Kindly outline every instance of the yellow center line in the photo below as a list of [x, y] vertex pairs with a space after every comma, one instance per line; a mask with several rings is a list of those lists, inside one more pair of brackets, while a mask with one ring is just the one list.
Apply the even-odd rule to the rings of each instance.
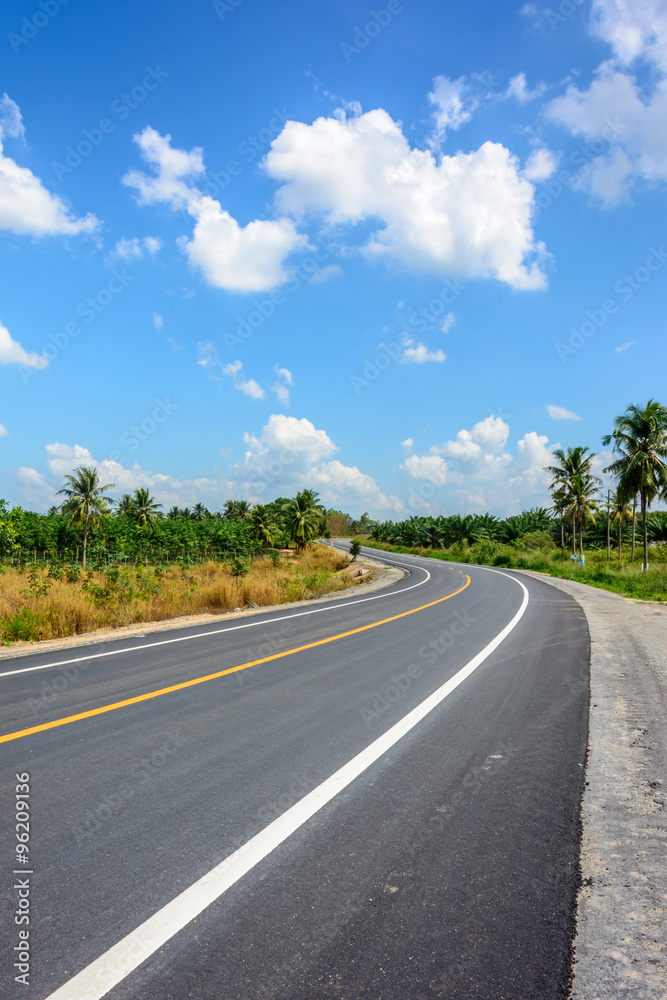
[[265, 663], [342, 639], [383, 625], [432, 607], [458, 595], [470, 585], [471, 579], [466, 575], [466, 584], [454, 593], [419, 607], [362, 627], [285, 651], [277, 653], [224, 670], [111, 704], [12, 733], [0, 736], [0, 743], [8, 742], [40, 732], [66, 725], [188, 688]]

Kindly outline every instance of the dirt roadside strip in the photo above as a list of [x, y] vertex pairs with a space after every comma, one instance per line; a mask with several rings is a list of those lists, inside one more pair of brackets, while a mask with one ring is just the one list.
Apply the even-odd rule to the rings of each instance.
[[667, 607], [656, 603], [636, 601], [580, 583], [529, 573], [575, 597], [588, 620], [591, 639], [591, 695], [589, 751], [582, 815], [583, 835], [581, 864], [583, 883], [579, 896], [572, 1000], [665, 1000], [667, 993], [667, 817], [665, 802], [667, 790]]
[[156, 633], [198, 625], [206, 625], [278, 611], [285, 611], [314, 604], [370, 594], [399, 582], [409, 575], [408, 571], [366, 558], [358, 558], [357, 563], [364, 576], [372, 571], [373, 577], [369, 582], [361, 583], [342, 591], [336, 591], [319, 598], [270, 606], [258, 606], [221, 614], [194, 614], [160, 621], [135, 623], [130, 626], [96, 631], [64, 638], [35, 642], [17, 642], [8, 647], [0, 646], [0, 661], [32, 654], [88, 645], [125, 638], [137, 638]]

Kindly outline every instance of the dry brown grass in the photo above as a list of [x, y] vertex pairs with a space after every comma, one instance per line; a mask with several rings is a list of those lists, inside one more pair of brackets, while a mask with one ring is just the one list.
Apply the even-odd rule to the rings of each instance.
[[210, 562], [184, 570], [172, 567], [163, 571], [152, 568], [121, 569], [114, 585], [104, 573], [91, 573], [92, 589], [83, 589], [84, 577], [78, 582], [67, 582], [62, 578], [51, 582], [46, 592], [41, 592], [48, 570], [38, 570], [31, 578], [27, 572], [0, 567], [0, 643], [6, 644], [18, 640], [47, 640], [140, 622], [154, 622], [189, 614], [226, 612], [252, 604], [264, 606], [320, 597], [327, 593], [342, 590], [358, 581], [356, 568], [346, 555], [319, 544], [296, 558], [293, 553], [283, 553], [277, 566], [269, 556], [254, 559], [246, 576], [234, 577], [226, 564]]

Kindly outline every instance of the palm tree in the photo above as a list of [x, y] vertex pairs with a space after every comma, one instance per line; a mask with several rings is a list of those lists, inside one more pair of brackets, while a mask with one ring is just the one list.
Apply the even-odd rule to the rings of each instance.
[[623, 524], [632, 519], [632, 508], [629, 503], [627, 497], [623, 494], [621, 490], [617, 490], [611, 497], [611, 523], [618, 523], [618, 556], [620, 564], [622, 557], [622, 532]]
[[182, 516], [180, 508], [177, 506], [172, 506], [166, 515], [168, 519], [176, 519]]
[[648, 570], [648, 547], [647, 514], [651, 503], [659, 495], [667, 496], [667, 409], [654, 399], [650, 399], [644, 407], [632, 404], [615, 420], [613, 432], [603, 438], [603, 445], [613, 444], [613, 450], [620, 457], [606, 469], [618, 478], [619, 486], [626, 497], [639, 494], [641, 514], [643, 523], [643, 543], [644, 559], [642, 569]]
[[564, 559], [565, 544], [564, 527], [564, 520], [568, 507], [568, 495], [565, 487], [553, 488], [552, 497], [553, 503], [552, 512], [558, 517], [560, 522], [561, 544], [561, 548], [562, 558]]
[[208, 519], [210, 516], [210, 512], [202, 503], [198, 503], [193, 506], [191, 517], [197, 521], [202, 521]]
[[252, 539], [261, 543], [264, 548], [269, 548], [273, 547], [276, 528], [276, 524], [271, 511], [267, 505], [258, 504], [253, 508], [249, 518], [249, 532]]
[[103, 515], [108, 513], [111, 500], [103, 495], [107, 491], [113, 488], [115, 484], [100, 485], [98, 472], [96, 468], [82, 466], [75, 469], [73, 473], [65, 476], [66, 484], [57, 494], [67, 497], [62, 506], [63, 512], [69, 515], [69, 521], [84, 526], [83, 541], [83, 568], [86, 567], [87, 542], [89, 525], [99, 519]]
[[115, 503], [115, 514], [118, 516], [126, 516], [133, 517], [135, 510], [135, 500], [130, 494], [124, 493]]
[[599, 509], [600, 503], [596, 498], [600, 482], [599, 478], [587, 473], [583, 473], [572, 477], [567, 490], [567, 514], [573, 517], [573, 522], [575, 529], [578, 525], [580, 555], [582, 559], [584, 555], [583, 546], [583, 530], [589, 518], [595, 524], [595, 516]]
[[[575, 477], [590, 475], [594, 453], [590, 453], [588, 448], [583, 446], [571, 447], [569, 445], [566, 452], [561, 448], [554, 450], [553, 455], [558, 464], [544, 467], [553, 477], [551, 485], [552, 495], [558, 490], [563, 490], [569, 494]], [[572, 535], [573, 555], [576, 555], [577, 513], [577, 504], [572, 504], [570, 496], [567, 503], [568, 511], [572, 517]]]
[[236, 520], [245, 520], [249, 517], [251, 509], [250, 503], [244, 500], [230, 499], [223, 505], [223, 517]]
[[160, 512], [162, 508], [162, 504], [156, 502], [154, 497], [150, 495], [148, 489], [144, 488], [138, 488], [134, 494], [134, 518], [139, 527], [146, 528], [151, 526], [162, 516]]
[[291, 540], [296, 544], [297, 552], [306, 546], [318, 535], [321, 525], [321, 512], [305, 494], [305, 490], [295, 498], [286, 501], [281, 508], [285, 521], [285, 526]]

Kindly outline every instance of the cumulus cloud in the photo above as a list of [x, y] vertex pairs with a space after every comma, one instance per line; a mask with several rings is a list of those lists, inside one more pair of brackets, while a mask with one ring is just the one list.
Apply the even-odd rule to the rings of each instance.
[[525, 73], [521, 72], [510, 80], [507, 92], [505, 96], [516, 100], [521, 104], [526, 103], [539, 97], [543, 94], [546, 88], [544, 84], [540, 83], [531, 91], [527, 83]]
[[152, 323], [156, 331], [162, 331], [164, 324], [164, 320], [162, 316], [156, 312], [154, 312], [152, 318]]
[[[591, 32], [611, 47], [614, 57], [599, 66], [589, 87], [584, 90], [570, 84], [565, 94], [551, 102], [546, 108], [547, 116], [575, 136], [582, 136], [589, 142], [602, 140], [606, 149], [583, 168], [575, 179], [575, 185], [610, 206], [628, 199], [632, 190], [640, 183], [654, 184], [667, 182], [667, 136], [664, 125], [667, 115], [667, 1], [661, 0], [593, 0]], [[641, 85], [628, 67], [642, 64], [651, 66], [654, 79], [652, 85]]]
[[89, 450], [82, 446], [55, 442], [46, 446], [46, 463], [49, 474], [44, 474], [37, 469], [24, 467], [17, 470], [16, 475], [23, 501], [38, 509], [44, 509], [53, 504], [62, 503], [62, 497], [57, 496], [56, 491], [61, 488], [65, 477], [80, 465], [97, 467], [101, 483], [114, 483], [113, 496], [130, 493], [141, 487], [147, 488], [166, 509], [172, 506], [191, 506], [198, 501], [202, 501], [212, 509], [221, 506], [227, 498], [236, 494], [236, 483], [221, 477], [215, 478], [200, 477], [195, 479], [179, 478], [146, 470], [137, 463], [128, 468], [110, 459], [97, 460]]
[[0, 104], [0, 230], [6, 230], [19, 235], [43, 236], [50, 235], [74, 235], [93, 232], [99, 224], [94, 215], [89, 214], [84, 218], [76, 218], [60, 198], [46, 189], [39, 178], [28, 168], [19, 166], [17, 162], [3, 153], [3, 141], [6, 136], [18, 138], [23, 137], [23, 126], [19, 107], [5, 93]]
[[[548, 438], [532, 431], [525, 434], [519, 441], [514, 455], [506, 448], [510, 428], [500, 417], [490, 416], [476, 424], [469, 430], [460, 430], [454, 439], [432, 446], [424, 455], [412, 454], [413, 444], [411, 439], [403, 443], [404, 459], [400, 467], [410, 480], [426, 483], [438, 488], [446, 488], [446, 496], [465, 510], [492, 510], [498, 512], [511, 512], [533, 504], [546, 502], [549, 478], [542, 468], [550, 463], [552, 450], [556, 445], [548, 445]], [[432, 506], [425, 502], [423, 506], [427, 510]]]
[[299, 220], [317, 214], [330, 224], [353, 224], [365, 221], [382, 223], [362, 249], [368, 258], [396, 262], [415, 270], [439, 275], [455, 273], [472, 277], [494, 277], [514, 287], [524, 289], [542, 288], [546, 284], [541, 264], [546, 251], [533, 235], [534, 187], [522, 174], [517, 159], [500, 143], [486, 142], [475, 152], [436, 156], [433, 152], [410, 147], [399, 125], [382, 108], [349, 118], [342, 112], [330, 118], [319, 118], [311, 125], [289, 121], [273, 143], [263, 163], [269, 176], [282, 184], [275, 197], [279, 211]]
[[151, 256], [157, 253], [162, 248], [162, 242], [161, 238], [149, 236], [144, 238], [122, 238], [116, 243], [112, 252], [112, 257], [128, 261], [138, 260], [142, 258], [147, 254]]
[[238, 360], [221, 367], [222, 374], [233, 377], [235, 388], [237, 389], [252, 399], [259, 400], [265, 398], [266, 393], [255, 379], [244, 377], [242, 369], [242, 363]]
[[445, 361], [447, 356], [442, 350], [438, 349], [433, 351], [428, 348], [422, 343], [415, 344], [411, 338], [406, 337], [402, 340], [406, 346], [399, 360], [403, 363], [408, 363], [421, 364], [429, 362], [433, 362], [440, 363]]
[[444, 138], [448, 130], [456, 130], [472, 118], [479, 105], [479, 101], [469, 80], [464, 76], [454, 80], [441, 75], [433, 80], [433, 89], [429, 94], [429, 101], [434, 108], [435, 122], [439, 137]]
[[19, 343], [12, 338], [7, 328], [0, 321], [0, 363], [5, 364], [20, 364], [33, 369], [42, 369], [48, 366], [48, 359], [38, 354], [26, 351]]
[[456, 322], [456, 317], [453, 312], [449, 312], [445, 317], [441, 325], [441, 332], [446, 334], [452, 329]]
[[544, 148], [538, 148], [532, 152], [527, 161], [524, 170], [524, 176], [532, 182], [540, 182], [546, 180], [554, 174], [558, 165], [558, 157], [548, 149]]
[[545, 408], [552, 419], [578, 421], [582, 419], [579, 415], [560, 406], [551, 404], [547, 404]]
[[165, 203], [175, 210], [184, 210], [196, 221], [192, 238], [183, 237], [178, 243], [193, 267], [198, 268], [210, 285], [231, 291], [250, 292], [269, 290], [285, 282], [290, 276], [285, 262], [290, 253], [307, 247], [307, 238], [297, 232], [294, 223], [286, 218], [252, 221], [243, 228], [214, 198], [202, 194], [195, 182], [204, 175], [203, 152], [198, 148], [188, 151], [172, 147], [170, 135], [162, 136], [154, 129], [148, 127], [134, 138], [143, 158], [153, 170], [153, 175], [148, 175], [138, 170], [131, 170], [122, 178], [125, 185], [134, 189], [139, 203], [146, 205]]
[[6, 427], [2, 424], [0, 424], [0, 438], [2, 437], [6, 437], [10, 434]]
[[324, 430], [318, 429], [306, 418], [299, 419], [281, 414], [272, 414], [260, 433], [243, 435], [246, 447], [244, 459], [234, 468], [243, 479], [244, 492], [254, 498], [266, 500], [269, 495], [288, 494], [306, 486], [317, 488], [327, 505], [345, 504], [352, 507], [361, 506], [370, 510], [393, 511], [398, 512], [404, 508], [399, 498], [385, 495], [372, 477], [362, 472], [355, 466], [348, 466], [331, 457], [339, 450]]

